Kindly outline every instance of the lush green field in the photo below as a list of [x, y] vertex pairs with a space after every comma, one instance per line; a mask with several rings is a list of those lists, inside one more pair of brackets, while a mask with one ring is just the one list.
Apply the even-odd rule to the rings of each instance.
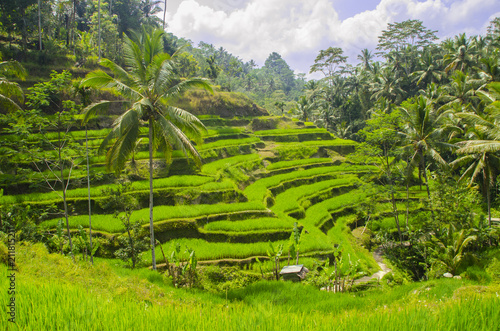
[[325, 175], [332, 176], [366, 172], [372, 170], [373, 166], [361, 166], [344, 164], [340, 166], [332, 166], [308, 169], [298, 172], [292, 172], [273, 176], [261, 179], [248, 186], [244, 191], [250, 201], [262, 201], [268, 189], [277, 186], [286, 181], [292, 181], [303, 178], [314, 177]]
[[309, 165], [315, 164], [328, 163], [332, 161], [330, 158], [313, 158], [309, 159], [303, 159], [287, 161], [283, 161], [277, 162], [270, 164], [266, 169], [270, 171], [284, 169], [288, 168], [292, 168]]
[[[223, 204], [206, 205], [202, 204], [194, 205], [158, 206], [154, 207], [154, 222], [162, 221], [172, 219], [192, 219], [205, 216], [223, 214], [238, 213], [252, 211], [264, 211], [267, 209], [261, 204], [250, 201], [245, 203]], [[92, 215], [92, 227], [96, 229], [112, 233], [115, 232], [120, 232], [124, 230], [123, 226], [120, 220], [110, 215]], [[144, 224], [149, 222], [149, 207], [144, 209], [133, 211], [131, 217], [131, 222], [139, 222]], [[69, 218], [70, 228], [76, 228], [80, 225], [87, 229], [88, 225], [88, 215], [81, 215], [79, 216], [72, 216]], [[48, 228], [55, 228], [59, 218], [42, 222], [41, 225]]]
[[[194, 330], [305, 330], [428, 330], [497, 330], [500, 323], [500, 302], [498, 286], [476, 286], [472, 283], [455, 279], [414, 283], [397, 287], [379, 286], [369, 291], [357, 293], [336, 294], [319, 291], [315, 288], [293, 283], [271, 281], [259, 282], [242, 289], [230, 290], [226, 293], [214, 294], [195, 290], [175, 289], [159, 274], [147, 270], [128, 271], [110, 267], [107, 262], [97, 262], [95, 268], [81, 262], [75, 264], [68, 258], [48, 254], [38, 246], [17, 248], [18, 259], [21, 270], [16, 276], [16, 324], [8, 323], [6, 312], [0, 321], [0, 328], [4, 330]], [[0, 288], [8, 288], [7, 268], [0, 264]], [[5, 308], [10, 298], [6, 291], [1, 291], [0, 304]]]
[[279, 129], [267, 130], [255, 131], [254, 134], [258, 136], [273, 135], [287, 135], [296, 134], [317, 133], [328, 133], [327, 129], [321, 128], [302, 128], [300, 129]]
[[[204, 176], [173, 176], [154, 180], [154, 189], [165, 188], [179, 188], [198, 187], [202, 190], [201, 186], [208, 183], [213, 182], [213, 178]], [[30, 202], [49, 201], [62, 199], [62, 191], [56, 191], [58, 192], [36, 193], [31, 193], [19, 195], [8, 195], [0, 197], [0, 204]], [[102, 197], [105, 195], [104, 188], [116, 189], [119, 185], [111, 184], [110, 185], [100, 186], [92, 186], [90, 193], [93, 198]], [[86, 198], [88, 195], [88, 190], [85, 186], [85, 188], [66, 190], [66, 197], [70, 199], [73, 198]], [[149, 181], [145, 180], [132, 182], [131, 183], [130, 191], [145, 191], [149, 190]]]
[[323, 181], [308, 185], [303, 185], [291, 188], [276, 196], [275, 204], [271, 209], [277, 214], [289, 213], [298, 209], [301, 208], [301, 200], [322, 194], [325, 191], [330, 191], [334, 189], [341, 189], [350, 187], [360, 183], [359, 177], [352, 176], [345, 176], [341, 178]]
[[289, 219], [271, 218], [259, 218], [255, 219], [250, 219], [238, 221], [222, 221], [212, 222], [204, 226], [204, 230], [215, 231], [232, 231], [237, 232], [258, 230], [275, 229], [292, 229], [293, 223]]

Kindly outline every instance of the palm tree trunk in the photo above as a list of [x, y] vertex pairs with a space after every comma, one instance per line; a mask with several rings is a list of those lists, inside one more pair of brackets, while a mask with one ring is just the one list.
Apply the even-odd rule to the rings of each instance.
[[87, 169], [88, 199], [89, 221], [89, 231], [90, 253], [90, 259], [92, 265], [93, 263], [93, 256], [92, 251], [93, 253], [92, 238], [92, 232], [91, 211], [91, 204], [90, 183], [90, 172], [89, 163], [88, 142], [88, 135], [87, 124], [85, 127], [86, 139], [85, 137], [86, 147], [86, 155]]
[[164, 8], [163, 23], [163, 30], [165, 30], [166, 18], [167, 1], [168, 0], [165, 0], [164, 4]]
[[155, 247], [154, 231], [153, 222], [153, 148], [152, 144], [153, 140], [153, 119], [151, 116], [149, 119], [149, 144], [148, 142], [149, 148], [149, 174], [150, 194], [149, 198], [150, 220], [150, 237], [151, 241], [152, 259], [152, 264], [153, 270], [156, 270]]
[[66, 196], [66, 184], [64, 180], [64, 167], [62, 157], [62, 149], [61, 134], [59, 129], [58, 134], [58, 157], [60, 165], [60, 174], [61, 178], [63, 199], [64, 213], [65, 218], [66, 222], [68, 238], [70, 246], [70, 250], [73, 261], [75, 261], [75, 259], [73, 251], [73, 246], [69, 224], [68, 210]]
[[428, 198], [432, 219], [434, 219], [434, 214], [431, 199], [429, 186], [428, 179], [426, 171], [426, 165], [425, 158], [424, 154], [422, 150], [420, 150], [421, 160], [423, 176], [424, 176], [425, 182]]
[[394, 194], [394, 187], [391, 176], [392, 173], [391, 170], [390, 162], [387, 151], [385, 151], [386, 160], [387, 164], [387, 177], [389, 182], [391, 193], [391, 199], [393, 210], [394, 217], [395, 221], [398, 231], [400, 242], [402, 245], [402, 233], [400, 227], [398, 215], [397, 207]]
[[101, 13], [100, 15], [101, 9], [101, 0], [99, 0], [98, 3], [98, 54], [99, 62], [101, 59]]
[[491, 217], [491, 202], [490, 191], [489, 182], [486, 187], [487, 202], [488, 216], [488, 224], [491, 229], [492, 224]]
[[42, 1], [38, 0], [38, 23], [39, 41], [39, 48], [40, 52], [42, 49], [42, 43], [41, 26], [41, 10], [40, 8], [41, 2]]
[[409, 193], [410, 175], [411, 175], [410, 171], [411, 169], [410, 164], [408, 159], [408, 157], [406, 161], [407, 163], [407, 167], [408, 169], [406, 181], [406, 222], [406, 228], [408, 228], [409, 222]]

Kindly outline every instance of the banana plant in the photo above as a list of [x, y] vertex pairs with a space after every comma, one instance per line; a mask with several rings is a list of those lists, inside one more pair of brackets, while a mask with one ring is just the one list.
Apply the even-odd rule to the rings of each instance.
[[279, 280], [280, 262], [279, 260], [283, 252], [283, 248], [284, 246], [283, 244], [279, 244], [276, 248], [274, 247], [271, 241], [269, 241], [269, 249], [267, 250], [267, 254], [271, 261], [273, 261], [273, 273], [275, 276], [276, 280]]

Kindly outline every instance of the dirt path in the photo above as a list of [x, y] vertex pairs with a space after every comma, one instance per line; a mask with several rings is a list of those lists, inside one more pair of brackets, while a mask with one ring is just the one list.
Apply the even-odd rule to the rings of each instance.
[[375, 260], [381, 269], [381, 270], [377, 272], [370, 276], [366, 276], [356, 280], [355, 281], [356, 284], [365, 282], [369, 281], [373, 279], [381, 280], [383, 276], [391, 271], [383, 261], [382, 253], [377, 250], [373, 253], [373, 256]]

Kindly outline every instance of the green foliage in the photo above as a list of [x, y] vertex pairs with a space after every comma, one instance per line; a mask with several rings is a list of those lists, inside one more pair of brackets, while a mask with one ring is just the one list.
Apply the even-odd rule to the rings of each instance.
[[489, 276], [494, 283], [500, 283], [500, 262], [497, 258], [493, 258], [492, 260], [486, 269], [486, 271]]
[[222, 293], [231, 290], [243, 288], [257, 281], [259, 276], [247, 273], [243, 273], [238, 267], [230, 267], [208, 266], [202, 269], [199, 282], [201, 288], [210, 292], [217, 293]]
[[[207, 270], [212, 289], [229, 290], [215, 294], [176, 289], [166, 284], [158, 273], [145, 269], [134, 271], [117, 267], [114, 263], [97, 261], [96, 268], [82, 262], [73, 263], [68, 259], [56, 254], [48, 254], [42, 245], [19, 246], [16, 252], [21, 266], [31, 262], [31, 267], [15, 275], [23, 295], [16, 296], [16, 303], [28, 308], [17, 310], [16, 323], [30, 329], [46, 329], [63, 328], [68, 325], [66, 317], [72, 316], [72, 327], [80, 329], [92, 329], [98, 322], [102, 330], [110, 330], [146, 327], [152, 329], [172, 328], [199, 329], [208, 326], [216, 330], [241, 330], [242, 326], [253, 329], [257, 328], [298, 330], [305, 328], [331, 330], [333, 325], [340, 330], [359, 330], [360, 320], [367, 329], [388, 329], [409, 330], [413, 328], [423, 329], [430, 324], [439, 329], [451, 328], [455, 329], [472, 328], [491, 330], [499, 324], [500, 301], [494, 292], [499, 290], [494, 287], [478, 287], [462, 281], [448, 280], [414, 283], [391, 288], [376, 288], [370, 291], [348, 295], [322, 292], [312, 287], [294, 283], [261, 281], [239, 288], [231, 289], [254, 278], [234, 273], [234, 269], [219, 269], [215, 267]], [[8, 289], [8, 278], [4, 277], [0, 280], [0, 286]], [[7, 319], [0, 319], [0, 327], [7, 329]], [[0, 297], [0, 304], [7, 304], [8, 296], [4, 295]], [[7, 268], [1, 264], [0, 272], [7, 273]], [[82, 306], [90, 313], [81, 316]], [[35, 312], [44, 318], [35, 318]], [[91, 293], [100, 293], [97, 297]]]

